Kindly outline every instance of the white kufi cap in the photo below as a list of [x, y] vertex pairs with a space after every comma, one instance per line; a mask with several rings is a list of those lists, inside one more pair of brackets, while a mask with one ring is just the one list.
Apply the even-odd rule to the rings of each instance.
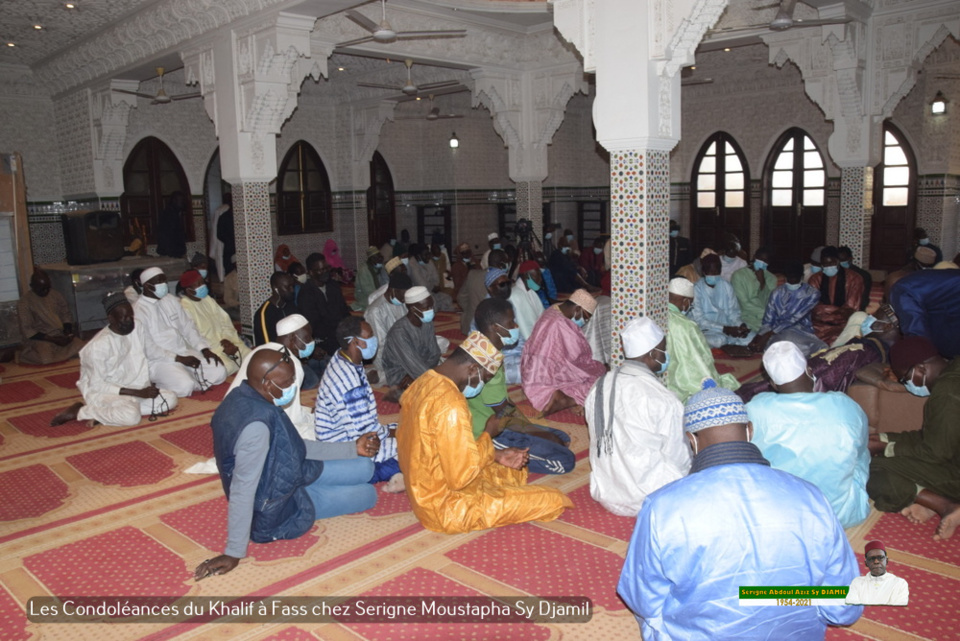
[[807, 362], [801, 351], [794, 343], [787, 341], [778, 341], [768, 347], [764, 353], [762, 360], [764, 367], [772, 382], [778, 385], [793, 382], [806, 372]]
[[420, 302], [426, 299], [430, 296], [430, 292], [423, 286], [415, 286], [406, 290], [404, 298], [404, 302], [409, 305]]
[[491, 240], [498, 238], [499, 238], [499, 234], [497, 232], [493, 232], [489, 234], [488, 235], [488, 241]]
[[629, 358], [634, 358], [648, 353], [662, 341], [665, 335], [659, 326], [649, 317], [639, 317], [628, 322], [621, 333], [621, 337], [625, 356]]
[[277, 322], [276, 328], [277, 336], [284, 336], [290, 334], [307, 325], [308, 323], [307, 319], [303, 316], [299, 314], [293, 314], [283, 318]]
[[672, 278], [669, 282], [668, 293], [690, 298], [694, 298], [694, 284], [688, 279], [682, 277]]
[[157, 276], [164, 273], [162, 269], [154, 266], [146, 269], [141, 273], [140, 278], [140, 283], [145, 285], [148, 281]]

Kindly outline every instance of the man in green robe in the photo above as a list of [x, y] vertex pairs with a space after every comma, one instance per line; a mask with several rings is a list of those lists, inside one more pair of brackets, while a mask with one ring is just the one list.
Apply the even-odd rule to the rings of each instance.
[[351, 307], [354, 311], [365, 311], [369, 304], [368, 297], [379, 288], [379, 274], [384, 262], [379, 250], [373, 246], [368, 247], [366, 263], [358, 266], [355, 283], [355, 300]]
[[758, 332], [761, 327], [766, 307], [772, 293], [777, 286], [777, 277], [767, 270], [769, 263], [769, 253], [766, 248], [762, 247], [755, 252], [753, 261], [750, 265], [735, 272], [731, 278], [731, 283], [740, 307], [742, 321], [754, 332]]

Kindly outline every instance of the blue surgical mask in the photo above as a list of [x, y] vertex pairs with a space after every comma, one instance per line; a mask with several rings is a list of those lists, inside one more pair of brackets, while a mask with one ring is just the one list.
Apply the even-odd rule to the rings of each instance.
[[814, 274], [818, 273], [822, 271], [822, 267], [820, 266], [815, 265], [811, 265], [810, 270], [811, 275]]
[[391, 304], [399, 306], [404, 304], [401, 301], [394, 297], [390, 297], [389, 300]]
[[536, 292], [540, 290], [540, 285], [530, 277], [529, 276], [526, 280], [526, 284], [528, 288], [532, 291]]
[[409, 265], [409, 257], [404, 257], [402, 258], [401, 259], [401, 263], [406, 266], [407, 265]]
[[922, 384], [918, 387], [913, 381], [913, 377], [906, 381], [904, 385], [908, 392], [919, 397], [926, 397], [930, 396], [930, 391], [926, 384], [926, 374], [924, 374]]
[[835, 265], [831, 266], [823, 267], [823, 272], [824, 276], [829, 277], [833, 277], [837, 275], [839, 270], [839, 267]]
[[840, 266], [848, 270], [851, 266], [851, 261], [840, 261]]
[[923, 238], [918, 241], [920, 245], [921, 245], [925, 246], [929, 244], [929, 238]]
[[570, 247], [562, 247], [561, 250], [563, 254], [568, 254], [570, 251]]
[[785, 284], [786, 288], [790, 291], [796, 291], [800, 289], [803, 283], [799, 282], [800, 283], [787, 283]]
[[720, 279], [720, 275], [705, 275], [704, 279], [707, 285], [713, 287], [717, 285]]
[[548, 240], [552, 238], [553, 236], [552, 232], [547, 232], [544, 236], [544, 238]]
[[754, 268], [756, 271], [760, 271], [764, 270], [768, 267], [768, 263], [764, 261], [758, 259], [754, 259]]
[[599, 247], [595, 247], [594, 249], [594, 253], [597, 255], [599, 255], [603, 253], [603, 248]]
[[586, 325], [586, 320], [582, 315], [578, 317], [574, 317], [572, 320], [578, 327], [582, 328]]
[[862, 322], [861, 327], [861, 336], [866, 336], [872, 332], [872, 327], [877, 319], [873, 315], [868, 315], [866, 319]]
[[434, 320], [435, 314], [435, 310], [432, 308], [418, 313], [423, 323], [430, 323]]
[[502, 244], [498, 242], [496, 243], [494, 243], [492, 247], [493, 250], [501, 250], [502, 248]]
[[678, 237], [679, 233], [679, 230], [672, 230], [668, 233], [671, 238], [675, 238]]
[[656, 373], [663, 373], [667, 371], [670, 363], [670, 356], [669, 352], [655, 348], [657, 352], [658, 351], [664, 354], [664, 361], [656, 361], [660, 363], [660, 368]]
[[469, 384], [469, 381], [463, 392], [464, 396], [469, 399], [478, 396], [481, 392], [484, 386], [484, 381], [480, 375], [478, 384], [474, 386]]
[[393, 239], [390, 239], [389, 243], [391, 246], [395, 246], [397, 242], [397, 240], [392, 238]]
[[203, 284], [195, 289], [194, 294], [197, 298], [202, 299], [209, 295], [209, 287], [205, 284]]
[[735, 257], [728, 256], [724, 254], [724, 255], [721, 256], [722, 261], [728, 263], [732, 263], [735, 259]]
[[440, 256], [433, 256], [431, 257], [433, 261], [438, 261], [440, 260]]
[[[315, 342], [311, 341], [310, 343], [306, 343], [303, 348], [298, 348], [298, 354], [300, 359], [306, 359], [310, 357], [313, 353], [316, 346]], [[304, 343], [297, 336], [296, 338], [298, 343]]]
[[157, 299], [161, 299], [166, 296], [169, 292], [168, 284], [164, 282], [165, 283], [154, 284], [154, 293]]
[[297, 393], [297, 386], [295, 382], [287, 388], [281, 388], [271, 381], [270, 381], [274, 386], [281, 390], [281, 397], [272, 399], [274, 404], [279, 407], [283, 407], [291, 403], [294, 399]]
[[199, 269], [198, 271], [202, 278], [206, 279], [208, 275], [208, 270], [206, 269]]
[[574, 237], [572, 234], [567, 234], [566, 237], [567, 241], [573, 241]]
[[497, 322], [497, 326], [509, 332], [509, 336], [505, 338], [501, 336], [502, 343], [506, 347], [516, 345], [519, 340], [520, 336], [520, 331], [518, 326], [512, 329], [508, 329]]
[[378, 349], [378, 340], [376, 336], [372, 336], [368, 338], [352, 337], [365, 342], [366, 346], [360, 348], [361, 354], [363, 360], [370, 360], [374, 358]]
[[426, 265], [427, 263], [425, 261], [418, 259], [418, 264], [422, 265]]

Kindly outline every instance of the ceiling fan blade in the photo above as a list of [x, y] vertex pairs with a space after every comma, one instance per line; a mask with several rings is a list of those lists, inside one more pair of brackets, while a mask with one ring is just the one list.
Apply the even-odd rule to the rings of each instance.
[[763, 23], [761, 24], [756, 24], [737, 27], [730, 27], [718, 29], [708, 30], [707, 35], [710, 36], [725, 35], [751, 31], [756, 31], [762, 29], [769, 29], [769, 23]]
[[778, 3], [773, 3], [750, 8], [753, 10], [764, 10], [772, 8], [776, 8], [781, 6], [781, 2], [776, 2]]
[[447, 119], [461, 118], [465, 117], [461, 114], [441, 114], [437, 116], [437, 119]]
[[960, 79], [960, 75], [956, 74], [941, 74], [943, 75], [938, 75], [934, 77], [937, 79]]
[[189, 99], [198, 98], [202, 96], [202, 94], [198, 92], [193, 92], [195, 93], [191, 93], [179, 94], [170, 96], [171, 99], [175, 101], [180, 100], [184, 100]]
[[791, 28], [799, 28], [814, 27], [847, 24], [854, 21], [851, 19], [835, 19], [831, 20], [820, 20], [798, 21], [794, 22]]
[[707, 84], [711, 84], [715, 81], [711, 78], [706, 78], [702, 79], [692, 79], [688, 81], [682, 81], [681, 84], [682, 87], [687, 86], [703, 85]]
[[435, 88], [454, 86], [460, 84], [460, 81], [456, 80], [449, 80], [447, 81], [443, 81], [418, 85], [419, 90], [423, 91], [428, 90]]
[[368, 36], [347, 41], [335, 44], [335, 46], [339, 48], [348, 47], [369, 42], [374, 40], [374, 37], [372, 36]]
[[374, 83], [370, 83], [358, 82], [357, 85], [359, 87], [376, 88], [386, 90], [395, 91], [399, 88], [395, 85], [387, 85]]
[[112, 89], [112, 91], [136, 96], [152, 100], [156, 97], [152, 94], [145, 94], [145, 93], [126, 90], [120, 89]]
[[436, 37], [462, 37], [466, 35], [466, 30], [440, 30], [436, 31], [410, 31], [398, 32], [396, 36], [399, 39], [410, 39]]
[[360, 13], [353, 10], [348, 10], [346, 13], [347, 18], [351, 20], [363, 28], [372, 33], [378, 29], [378, 24], [374, 21]]

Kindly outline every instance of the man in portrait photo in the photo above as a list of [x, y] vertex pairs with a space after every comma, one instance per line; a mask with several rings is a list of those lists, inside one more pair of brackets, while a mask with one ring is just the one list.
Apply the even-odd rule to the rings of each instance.
[[851, 583], [846, 599], [846, 604], [867, 605], [885, 605], [904, 606], [908, 605], [909, 595], [909, 588], [906, 580], [887, 572], [886, 567], [888, 559], [884, 545], [879, 541], [870, 541], [865, 547], [865, 564], [869, 571], [867, 575], [856, 578]]

